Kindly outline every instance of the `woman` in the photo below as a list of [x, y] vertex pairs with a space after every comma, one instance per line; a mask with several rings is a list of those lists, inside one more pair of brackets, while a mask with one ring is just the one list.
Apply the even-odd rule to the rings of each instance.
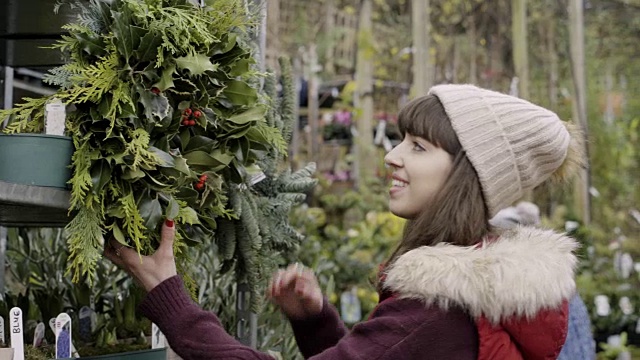
[[[580, 164], [578, 137], [569, 133], [568, 127], [554, 113], [520, 99], [469, 85], [441, 85], [432, 88], [427, 96], [411, 101], [399, 114], [399, 125], [405, 139], [384, 158], [394, 173], [389, 202], [390, 212], [409, 220], [401, 241], [382, 272], [379, 280], [380, 302], [368, 320], [347, 331], [334, 308], [327, 303], [311, 271], [292, 266], [276, 274], [270, 285], [269, 294], [291, 321], [299, 347], [306, 359], [555, 359], [564, 343], [567, 329], [567, 304], [574, 292], [575, 241], [560, 234], [533, 228], [521, 228], [501, 234], [493, 233], [489, 223], [491, 217], [549, 178], [566, 179], [570, 168]], [[112, 241], [105, 251], [107, 257], [130, 273], [149, 292], [139, 309], [162, 330], [174, 350], [185, 359], [267, 359], [271, 357], [240, 344], [224, 331], [215, 315], [204, 311], [191, 301], [176, 273], [172, 249], [174, 229], [172, 220], [167, 220], [162, 230], [162, 242], [156, 254], [140, 260], [135, 252]]]

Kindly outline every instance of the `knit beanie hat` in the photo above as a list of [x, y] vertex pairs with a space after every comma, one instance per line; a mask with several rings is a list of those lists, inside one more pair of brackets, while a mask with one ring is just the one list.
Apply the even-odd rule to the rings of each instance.
[[581, 137], [578, 132], [570, 134], [575, 129], [559, 119], [555, 113], [546, 109], [519, 98], [469, 85], [457, 85], [449, 84], [432, 87], [429, 92], [439, 98], [465, 151], [479, 178], [487, 206], [491, 217], [524, 196], [527, 191], [531, 190], [548, 179], [563, 180], [583, 164]]

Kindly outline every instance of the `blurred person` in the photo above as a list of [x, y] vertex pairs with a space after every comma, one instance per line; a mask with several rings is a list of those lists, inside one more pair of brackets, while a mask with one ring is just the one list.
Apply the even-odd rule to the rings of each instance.
[[[564, 345], [559, 355], [558, 360], [592, 360], [596, 358], [596, 343], [593, 337], [588, 309], [577, 291], [569, 303], [569, 317], [567, 337]], [[493, 226], [503, 229], [512, 229], [519, 225], [524, 226], [539, 226], [541, 221], [539, 207], [531, 202], [520, 202], [517, 206], [504, 209], [499, 212], [489, 221]]]
[[[441, 85], [431, 88], [429, 94], [409, 102], [400, 112], [398, 122], [404, 140], [386, 155], [385, 162], [393, 171], [388, 208], [396, 215], [409, 220], [399, 244], [381, 270], [378, 283], [380, 302], [369, 319], [347, 330], [334, 307], [325, 298], [311, 269], [293, 265], [276, 273], [270, 283], [268, 295], [289, 318], [299, 347], [305, 358], [317, 360], [338, 359], [455, 359], [556, 359], [564, 343], [567, 331], [568, 304], [575, 291], [574, 273], [576, 241], [565, 235], [533, 227], [517, 227], [508, 233], [494, 232], [489, 219], [537, 186], [549, 180], [564, 181], [583, 163], [579, 136], [553, 112], [521, 99], [470, 85]], [[111, 239], [105, 249], [105, 256], [124, 269], [148, 292], [140, 308], [141, 313], [158, 325], [173, 349], [184, 359], [272, 359], [268, 355], [241, 344], [225, 332], [216, 315], [203, 310], [191, 300], [176, 270], [173, 251], [175, 229], [170, 218], [163, 226], [160, 246], [153, 255], [141, 257], [134, 251]]]

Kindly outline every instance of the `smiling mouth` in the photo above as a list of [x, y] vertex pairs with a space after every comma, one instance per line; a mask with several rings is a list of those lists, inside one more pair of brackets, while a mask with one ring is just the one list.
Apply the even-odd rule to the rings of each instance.
[[407, 186], [408, 184], [409, 183], [400, 180], [394, 179], [393, 178], [391, 185], [393, 186], [391, 187], [396, 187], [403, 188]]

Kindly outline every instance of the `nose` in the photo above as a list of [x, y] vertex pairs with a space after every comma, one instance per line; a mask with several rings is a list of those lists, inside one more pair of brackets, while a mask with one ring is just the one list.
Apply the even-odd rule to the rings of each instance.
[[392, 167], [401, 167], [402, 163], [399, 155], [398, 152], [399, 145], [395, 147], [385, 155], [384, 159], [385, 165]]

